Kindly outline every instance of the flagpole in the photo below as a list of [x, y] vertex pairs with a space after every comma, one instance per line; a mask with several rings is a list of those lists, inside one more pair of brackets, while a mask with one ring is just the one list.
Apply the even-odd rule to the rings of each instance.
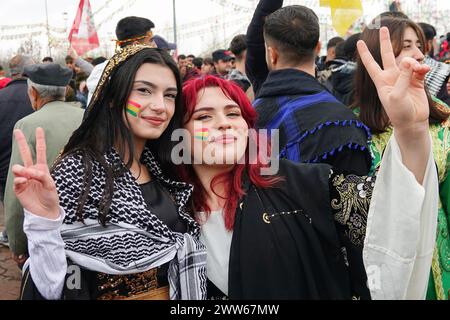
[[174, 43], [177, 44], [177, 29], [176, 12], [176, 0], [173, 0], [173, 21], [174, 37]]
[[47, 39], [48, 53], [50, 57], [51, 55], [50, 36], [49, 26], [48, 15], [48, 9], [47, 0], [45, 0], [45, 4], [46, 18], [46, 23], [47, 35]]

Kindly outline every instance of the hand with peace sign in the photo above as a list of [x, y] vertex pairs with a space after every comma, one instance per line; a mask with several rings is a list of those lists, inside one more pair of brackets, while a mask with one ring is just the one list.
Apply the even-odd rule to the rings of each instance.
[[28, 144], [22, 130], [15, 130], [14, 133], [20, 154], [24, 165], [13, 165], [12, 170], [15, 176], [14, 183], [14, 191], [23, 208], [34, 214], [44, 218], [55, 220], [60, 216], [59, 209], [59, 199], [54, 181], [51, 177], [47, 163], [46, 154], [46, 146], [44, 130], [41, 128], [36, 128], [36, 163], [34, 164]]
[[428, 130], [429, 106], [424, 83], [425, 75], [431, 69], [426, 65], [420, 64], [417, 60], [407, 57], [402, 60], [399, 67], [397, 66], [391, 43], [389, 31], [387, 27], [382, 27], [379, 32], [380, 36], [380, 49], [384, 71], [374, 59], [364, 41], [359, 41], [357, 45], [359, 54], [363, 63], [375, 85], [381, 102], [393, 126], [398, 130], [405, 129], [409, 129], [413, 126], [419, 125]]
[[401, 150], [403, 162], [408, 169], [415, 174], [417, 180], [422, 184], [431, 146], [429, 132], [429, 105], [424, 82], [425, 76], [430, 69], [427, 65], [420, 64], [417, 60], [407, 57], [403, 58], [398, 67], [393, 51], [388, 28], [382, 27], [380, 31], [380, 47], [383, 70], [374, 59], [364, 41], [359, 41], [357, 45], [359, 54], [363, 63], [376, 87], [381, 102], [394, 128], [395, 137]]

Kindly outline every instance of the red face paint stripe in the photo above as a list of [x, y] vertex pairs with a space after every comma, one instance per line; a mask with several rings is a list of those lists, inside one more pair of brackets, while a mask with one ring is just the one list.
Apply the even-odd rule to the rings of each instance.
[[130, 100], [129, 102], [128, 100], [128, 104], [132, 105], [137, 108], [141, 109], [142, 107], [141, 105], [135, 102]]

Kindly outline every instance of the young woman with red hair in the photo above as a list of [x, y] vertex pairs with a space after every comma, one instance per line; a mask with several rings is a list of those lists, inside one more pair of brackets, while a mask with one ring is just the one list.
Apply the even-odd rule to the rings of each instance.
[[[208, 297], [212, 298], [251, 299], [342, 299], [380, 297], [391, 299], [412, 298], [423, 298], [429, 265], [428, 246], [434, 237], [433, 220], [424, 214], [437, 206], [437, 179], [430, 148], [427, 99], [423, 85], [423, 78], [428, 69], [408, 58], [397, 69], [386, 31], [382, 29], [385, 71], [376, 64], [363, 43], [359, 44], [360, 54], [375, 80], [384, 106], [396, 129], [376, 181], [374, 177], [361, 177], [336, 172], [327, 164], [299, 164], [279, 159], [279, 172], [272, 176], [262, 176], [261, 170], [266, 169], [261, 158], [262, 142], [249, 132], [254, 126], [256, 114], [242, 90], [231, 82], [210, 76], [191, 80], [183, 88], [185, 122], [184, 127], [190, 134], [189, 145], [185, 147], [193, 164], [185, 163], [180, 166], [180, 174], [184, 180], [194, 185], [193, 214], [202, 227], [201, 239], [207, 248]], [[256, 163], [251, 150], [257, 150]], [[370, 293], [367, 287], [367, 275], [370, 288]], [[412, 277], [404, 277], [405, 272]]]

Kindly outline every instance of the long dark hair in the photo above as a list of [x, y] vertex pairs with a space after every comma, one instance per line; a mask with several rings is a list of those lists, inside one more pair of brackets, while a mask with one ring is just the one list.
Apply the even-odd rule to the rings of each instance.
[[[385, 132], [389, 125], [389, 119], [381, 103], [375, 86], [358, 54], [357, 61], [358, 65], [355, 76], [354, 89], [355, 87], [354, 101], [351, 108], [360, 108], [360, 120], [368, 126], [374, 134]], [[403, 46], [404, 32], [409, 27], [415, 31], [421, 44], [421, 49], [424, 54], [426, 44], [425, 37], [421, 28], [415, 23], [409, 19], [389, 17], [382, 17], [380, 20], [380, 27], [385, 26], [389, 29], [393, 50], [396, 57], [401, 53]], [[379, 29], [371, 28], [366, 28], [361, 35], [361, 40], [365, 41], [373, 57], [378, 64], [382, 67], [382, 62], [380, 50]], [[426, 88], [429, 104], [430, 112], [429, 123], [439, 123], [446, 120], [450, 114], [436, 107], [436, 103], [432, 99]]]
[[99, 220], [104, 226], [113, 196], [113, 185], [115, 177], [122, 175], [125, 169], [124, 167], [116, 168], [107, 163], [104, 155], [114, 147], [122, 159], [127, 159], [126, 168], [130, 168], [133, 162], [135, 151], [132, 134], [129, 129], [128, 120], [124, 121], [127, 102], [132, 90], [135, 76], [139, 68], [145, 63], [157, 64], [170, 68], [174, 75], [177, 83], [178, 94], [176, 98], [174, 115], [167, 128], [159, 139], [147, 141], [147, 146], [160, 162], [162, 169], [168, 176], [172, 176], [172, 168], [170, 154], [174, 144], [171, 140], [171, 133], [182, 125], [182, 111], [181, 98], [182, 86], [179, 71], [173, 59], [163, 50], [151, 48], [145, 48], [132, 56], [112, 71], [110, 77], [94, 102], [89, 105], [86, 116], [81, 125], [73, 134], [64, 149], [59, 161], [66, 156], [81, 152], [85, 175], [83, 184], [85, 188], [81, 193], [78, 203], [77, 216], [83, 221], [82, 215], [84, 205], [87, 201], [93, 179], [93, 160], [98, 161], [106, 172], [106, 183], [99, 210]]

